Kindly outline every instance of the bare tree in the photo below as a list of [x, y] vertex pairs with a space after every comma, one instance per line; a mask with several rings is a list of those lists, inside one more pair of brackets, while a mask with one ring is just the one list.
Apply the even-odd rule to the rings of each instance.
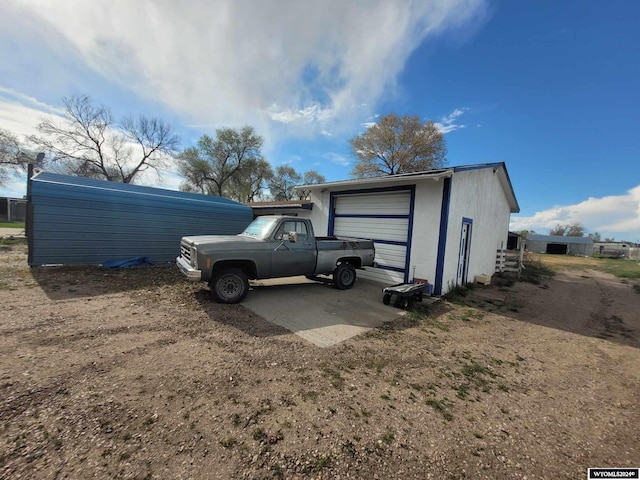
[[29, 162], [33, 160], [31, 152], [25, 151], [23, 144], [12, 132], [0, 128], [0, 185], [4, 185], [9, 180], [10, 176], [24, 169]]
[[288, 201], [296, 198], [296, 192], [293, 188], [301, 182], [303, 177], [295, 171], [293, 167], [282, 165], [277, 168], [275, 175], [268, 184], [271, 195], [275, 201]]
[[[309, 170], [304, 173], [303, 180], [304, 185], [311, 185], [324, 183], [326, 181], [325, 177], [315, 170]], [[310, 194], [311, 190], [307, 189], [298, 189], [297, 192], [298, 198], [302, 200], [304, 199], [308, 199]]]
[[357, 160], [351, 174], [357, 177], [372, 177], [428, 170], [442, 167], [446, 162], [447, 147], [444, 137], [433, 121], [420, 122], [417, 116], [406, 116], [399, 117], [393, 113], [380, 118], [379, 122], [370, 127], [367, 131], [355, 137], [350, 140], [351, 150]]
[[31, 141], [40, 148], [50, 153], [49, 168], [63, 173], [126, 183], [133, 183], [138, 179], [141, 173], [151, 169], [159, 176], [167, 166], [167, 162], [175, 152], [180, 140], [171, 126], [158, 119], [141, 116], [136, 119], [127, 116], [119, 125], [114, 121], [109, 107], [94, 105], [88, 95], [80, 95], [62, 99], [65, 107], [64, 118], [61, 122], [50, 119], [43, 119], [37, 127], [41, 135], [31, 137]]
[[185, 179], [180, 188], [189, 191], [196, 191], [207, 194], [221, 196], [229, 196], [234, 194], [231, 182], [234, 177], [249, 178], [248, 168], [253, 164], [256, 168], [264, 166], [261, 151], [263, 140], [261, 136], [257, 135], [252, 127], [246, 126], [240, 129], [223, 128], [217, 130], [215, 139], [207, 135], [202, 135], [196, 147], [190, 147], [184, 150], [179, 156], [179, 172]]

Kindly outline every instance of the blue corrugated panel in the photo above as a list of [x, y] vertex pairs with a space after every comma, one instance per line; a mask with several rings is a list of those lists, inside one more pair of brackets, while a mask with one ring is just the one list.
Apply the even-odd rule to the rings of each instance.
[[216, 234], [238, 234], [253, 220], [252, 208], [229, 199], [105, 181], [42, 172], [31, 179], [31, 200], [33, 208], [33, 220], [31, 265], [60, 264], [101, 264], [109, 260], [146, 256], [157, 262], [173, 261], [179, 254], [181, 237], [189, 235]]

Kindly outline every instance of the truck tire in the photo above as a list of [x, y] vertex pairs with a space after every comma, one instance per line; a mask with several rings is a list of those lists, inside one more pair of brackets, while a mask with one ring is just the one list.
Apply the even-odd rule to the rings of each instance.
[[352, 264], [346, 263], [340, 263], [336, 268], [333, 273], [334, 284], [337, 289], [344, 290], [352, 288], [355, 283], [356, 279], [356, 271]]
[[215, 274], [209, 285], [213, 299], [219, 303], [230, 304], [240, 303], [247, 295], [249, 288], [249, 283], [247, 275], [241, 269], [227, 269]]

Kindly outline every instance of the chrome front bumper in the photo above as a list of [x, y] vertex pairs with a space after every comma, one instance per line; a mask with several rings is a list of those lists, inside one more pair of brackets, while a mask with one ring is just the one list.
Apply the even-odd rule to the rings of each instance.
[[195, 269], [189, 264], [181, 257], [176, 257], [176, 264], [181, 272], [188, 280], [193, 281], [201, 281], [202, 274], [201, 270]]

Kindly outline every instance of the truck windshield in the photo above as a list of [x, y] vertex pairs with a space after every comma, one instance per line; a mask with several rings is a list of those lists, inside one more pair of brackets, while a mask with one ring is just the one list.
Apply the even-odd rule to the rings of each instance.
[[278, 220], [277, 218], [273, 218], [257, 217], [252, 223], [247, 226], [242, 235], [264, 239], [270, 234], [275, 224]]

